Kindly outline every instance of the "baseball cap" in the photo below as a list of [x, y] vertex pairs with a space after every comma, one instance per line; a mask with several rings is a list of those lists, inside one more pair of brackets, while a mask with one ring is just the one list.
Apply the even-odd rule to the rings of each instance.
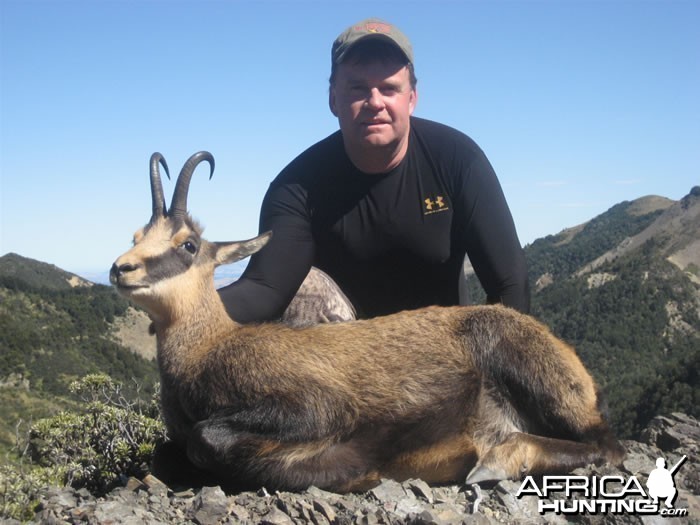
[[332, 46], [332, 62], [339, 65], [343, 60], [347, 53], [354, 45], [363, 40], [372, 39], [383, 40], [393, 44], [400, 49], [411, 63], [414, 61], [412, 47], [407, 37], [396, 26], [376, 18], [369, 18], [353, 25], [349, 27], [337, 37]]

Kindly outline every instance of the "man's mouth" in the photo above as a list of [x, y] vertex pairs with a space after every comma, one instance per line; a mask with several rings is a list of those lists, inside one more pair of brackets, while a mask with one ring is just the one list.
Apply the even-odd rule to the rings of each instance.
[[366, 128], [376, 128], [384, 126], [391, 124], [390, 123], [386, 121], [366, 121], [361, 124]]

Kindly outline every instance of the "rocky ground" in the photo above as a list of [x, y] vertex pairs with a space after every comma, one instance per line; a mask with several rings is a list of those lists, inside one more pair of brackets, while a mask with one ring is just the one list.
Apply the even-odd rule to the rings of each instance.
[[658, 457], [664, 457], [671, 468], [686, 454], [687, 459], [678, 470], [674, 478], [679, 494], [674, 505], [674, 509], [687, 509], [687, 516], [670, 518], [653, 515], [638, 516], [628, 513], [615, 516], [611, 513], [562, 516], [549, 512], [541, 516], [538, 511], [538, 497], [534, 495], [516, 497], [522, 481], [505, 481], [491, 487], [457, 486], [431, 487], [418, 479], [399, 483], [388, 479], [368, 493], [343, 495], [326, 492], [313, 487], [302, 493], [270, 493], [264, 489], [254, 493], [225, 494], [220, 487], [207, 487], [200, 489], [172, 490], [152, 476], [125, 480], [124, 485], [97, 499], [84, 489], [54, 488], [46, 490], [36, 511], [34, 523], [60, 524], [67, 523], [131, 524], [192, 523], [204, 525], [227, 523], [290, 525], [302, 523], [325, 524], [537, 524], [541, 523], [650, 524], [700, 523], [700, 422], [681, 413], [654, 419], [639, 441], [627, 441], [628, 456], [620, 470], [608, 466], [580, 469], [573, 474], [584, 476], [622, 476], [627, 481], [633, 474], [643, 487]]

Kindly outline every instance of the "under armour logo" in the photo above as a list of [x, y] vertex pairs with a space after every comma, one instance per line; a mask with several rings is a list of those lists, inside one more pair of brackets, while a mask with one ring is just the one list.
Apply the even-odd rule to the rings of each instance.
[[429, 197], [424, 200], [425, 208], [425, 215], [435, 213], [442, 211], [446, 211], [449, 209], [444, 201], [444, 196], [436, 196], [434, 200]]

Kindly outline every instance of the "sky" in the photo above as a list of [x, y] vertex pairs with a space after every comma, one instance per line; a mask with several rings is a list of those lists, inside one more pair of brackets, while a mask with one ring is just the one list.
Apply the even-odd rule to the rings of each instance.
[[[679, 200], [700, 180], [700, 1], [409, 0], [399, 1], [332, 1], [0, 0], [0, 254], [15, 252], [81, 274], [104, 271], [130, 246], [133, 233], [150, 219], [149, 156], [157, 150], [164, 155], [174, 176], [191, 153], [207, 149], [217, 158], [215, 176], [208, 182], [206, 165], [194, 174], [188, 202], [191, 213], [206, 227], [205, 237], [219, 242], [256, 236], [260, 203], [271, 180], [294, 156], [339, 128], [327, 105], [331, 41], [349, 25], [373, 15], [398, 25], [413, 43], [418, 81], [418, 104], [415, 115], [455, 127], [478, 142], [497, 172], [523, 244], [585, 222], [621, 202], [652, 194]], [[166, 201], [173, 190], [173, 182], [165, 180]]]

